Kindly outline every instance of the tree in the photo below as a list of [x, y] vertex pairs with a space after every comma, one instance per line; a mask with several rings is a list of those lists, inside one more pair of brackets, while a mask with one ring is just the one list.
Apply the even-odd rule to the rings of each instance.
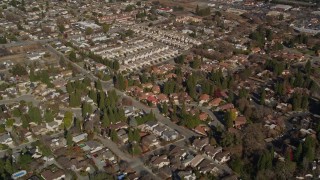
[[143, 152], [142, 151], [140, 147], [139, 144], [135, 143], [132, 144], [132, 150], [131, 148], [132, 154], [133, 155], [139, 155]]
[[162, 109], [161, 109], [163, 114], [167, 114], [168, 112], [168, 107], [167, 103], [164, 103], [162, 107]]
[[70, 132], [68, 131], [67, 130], [66, 137], [66, 141], [68, 146], [72, 146], [73, 145], [72, 136]]
[[92, 112], [92, 107], [89, 103], [85, 102], [82, 104], [82, 115], [84, 118], [87, 114], [91, 114]]
[[236, 174], [241, 174], [241, 173], [243, 169], [243, 164], [241, 158], [238, 156], [234, 156], [230, 162], [230, 166], [234, 172], [238, 173]]
[[264, 88], [263, 89], [261, 93], [260, 100], [260, 104], [262, 105], [266, 104], [265, 103], [266, 92]]
[[69, 59], [72, 61], [76, 61], [77, 60], [76, 53], [73, 51], [71, 51], [69, 55]]
[[54, 120], [54, 113], [52, 111], [48, 110], [46, 110], [44, 116], [44, 118], [47, 123], [55, 121]]
[[10, 118], [11, 119], [7, 119], [6, 123], [6, 127], [12, 127], [15, 121], [14, 119]]
[[41, 118], [42, 118], [40, 109], [37, 107], [31, 107], [28, 112], [29, 118], [30, 116], [30, 121], [38, 124], [41, 122]]
[[309, 74], [310, 74], [312, 66], [311, 67], [311, 63], [309, 59], [307, 62], [308, 63], [306, 63], [304, 68], [306, 73]]
[[195, 69], [199, 69], [201, 65], [201, 59], [197, 58], [195, 59], [191, 62], [191, 68]]
[[227, 111], [227, 113], [226, 111], [224, 117], [225, 125], [228, 129], [229, 128], [233, 127], [233, 121], [231, 111]]
[[26, 67], [21, 65], [21, 64], [17, 64], [13, 66], [11, 70], [11, 72], [14, 76], [18, 75], [16, 76], [20, 76], [27, 75], [28, 74], [25, 68]]
[[66, 129], [67, 129], [71, 127], [73, 122], [73, 113], [69, 111], [67, 111], [66, 113], [65, 111], [64, 120], [63, 118], [64, 126]]
[[120, 67], [119, 61], [115, 60], [114, 62], [113, 60], [113, 68], [116, 72], [117, 71], [121, 68]]
[[112, 141], [117, 142], [118, 140], [118, 136], [116, 131], [112, 129], [110, 133], [110, 136]]
[[179, 64], [183, 64], [185, 59], [185, 56], [183, 55], [181, 55], [179, 56], [174, 59], [175, 63]]
[[103, 116], [102, 123], [103, 127], [109, 127], [111, 123], [109, 118], [106, 112], [105, 112]]
[[302, 149], [302, 145], [300, 142], [299, 145], [296, 150], [294, 154], [294, 160], [299, 163], [301, 161]]
[[106, 33], [109, 31], [110, 27], [110, 25], [105, 23], [102, 25], [103, 32]]
[[89, 28], [86, 28], [85, 33], [87, 35], [91, 35], [93, 33], [93, 29], [91, 27], [87, 27]]

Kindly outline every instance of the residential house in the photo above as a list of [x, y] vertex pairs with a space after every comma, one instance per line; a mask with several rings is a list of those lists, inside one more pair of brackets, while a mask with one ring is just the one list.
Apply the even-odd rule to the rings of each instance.
[[94, 153], [101, 150], [102, 148], [103, 150], [103, 145], [100, 143], [96, 141], [91, 141], [93, 140], [85, 142], [85, 144], [86, 146], [81, 149], [85, 149], [90, 151], [90, 153]]
[[187, 154], [186, 150], [178, 146], [175, 146], [169, 153], [170, 158], [179, 158], [180, 160], [183, 159], [187, 156]]
[[220, 98], [216, 98], [212, 100], [207, 104], [211, 107], [218, 107], [222, 101], [222, 99]]
[[190, 165], [190, 166], [194, 168], [198, 166], [204, 159], [205, 158], [201, 155], [197, 155], [191, 160]]
[[83, 133], [76, 136], [73, 136], [72, 139], [73, 142], [77, 143], [86, 139], [88, 135], [87, 133]]
[[161, 86], [155, 85], [152, 87], [152, 92], [155, 94], [159, 94], [161, 92], [160, 87]]
[[178, 175], [181, 179], [188, 180], [196, 180], [196, 175], [191, 171], [180, 171], [179, 170]]
[[208, 103], [210, 99], [210, 96], [207, 94], [202, 94], [201, 96], [200, 94], [199, 100], [199, 104], [202, 105], [204, 103]]
[[121, 129], [120, 128], [117, 132], [117, 135], [119, 139], [122, 143], [124, 143], [128, 142], [129, 138], [128, 140], [128, 135], [126, 131], [127, 130]]
[[161, 125], [154, 127], [153, 129], [153, 133], [158, 136], [162, 136], [162, 134], [167, 128], [164, 126], [159, 126]]
[[59, 169], [60, 170], [54, 171], [54, 172], [50, 170], [46, 170], [41, 173], [41, 177], [45, 180], [62, 180], [66, 178], [66, 176], [63, 170]]
[[207, 113], [203, 112], [199, 114], [199, 119], [202, 121], [206, 121], [208, 119], [209, 115]]
[[13, 141], [9, 133], [5, 133], [5, 134], [0, 135], [0, 144], [10, 145], [14, 142]]
[[115, 124], [111, 124], [110, 127], [110, 129], [113, 130], [117, 131], [121, 129], [127, 129], [129, 127], [127, 123], [123, 122], [119, 122]]
[[49, 131], [53, 132], [54, 131], [58, 131], [59, 129], [59, 123], [55, 121], [51, 121], [53, 122], [46, 123], [46, 127]]
[[166, 141], [172, 141], [178, 138], [178, 133], [174, 130], [166, 130], [162, 133], [161, 138], [164, 139]]
[[225, 104], [218, 107], [218, 109], [222, 111], [226, 111], [234, 108], [234, 105], [231, 103], [227, 103], [229, 104]]
[[220, 147], [215, 147], [210, 145], [206, 145], [208, 146], [205, 146], [203, 150], [206, 155], [211, 158], [214, 159], [214, 158], [218, 153], [222, 152], [222, 147], [218, 146]]
[[206, 159], [204, 159], [198, 166], [197, 168], [201, 174], [214, 173], [214, 174], [218, 172], [219, 170], [214, 163]]
[[247, 121], [245, 116], [239, 116], [235, 119], [234, 123], [234, 127], [239, 129], [244, 125], [245, 125]]
[[151, 135], [147, 135], [143, 137], [141, 141], [142, 145], [148, 148], [150, 148], [154, 147], [159, 146], [160, 143], [156, 136], [153, 134], [149, 134]]
[[152, 165], [158, 168], [161, 168], [170, 164], [170, 162], [168, 158], [167, 159], [167, 155], [163, 155], [159, 156], [156, 156], [151, 159], [151, 161]]
[[153, 131], [153, 129], [159, 125], [158, 122], [154, 121], [149, 121], [147, 122], [146, 122], [143, 129], [147, 131]]
[[206, 146], [209, 145], [209, 138], [205, 137], [207, 138], [198, 138], [193, 141], [192, 146], [193, 147], [197, 150], [200, 151]]
[[169, 99], [167, 95], [163, 94], [160, 94], [155, 97], [157, 98], [159, 103], [168, 103], [169, 101]]
[[193, 159], [194, 159], [194, 155], [188, 154], [182, 161], [182, 166], [184, 167], [188, 167]]
[[222, 152], [221, 152], [217, 154], [216, 155], [214, 159], [214, 161], [220, 164], [224, 163], [230, 160], [230, 153], [226, 151]]

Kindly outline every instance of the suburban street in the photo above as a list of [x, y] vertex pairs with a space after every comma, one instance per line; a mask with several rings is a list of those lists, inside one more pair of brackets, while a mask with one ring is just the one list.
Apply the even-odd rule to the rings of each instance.
[[122, 160], [127, 162], [132, 169], [139, 173], [147, 172], [152, 175], [155, 180], [158, 179], [159, 179], [150, 169], [146, 167], [142, 161], [137, 157], [133, 157], [125, 153], [120, 150], [116, 143], [107, 138], [103, 138], [99, 136], [95, 136], [95, 138], [99, 140], [104, 145], [108, 148], [117, 156]]

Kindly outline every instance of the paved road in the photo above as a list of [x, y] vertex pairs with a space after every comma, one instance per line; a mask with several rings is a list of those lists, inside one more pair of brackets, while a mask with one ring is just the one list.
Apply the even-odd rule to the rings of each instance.
[[224, 129], [224, 125], [220, 122], [214, 114], [209, 108], [209, 107], [200, 106], [200, 105], [194, 103], [192, 104], [185, 104], [186, 106], [190, 106], [195, 107], [206, 113], [211, 117], [212, 121], [211, 123], [210, 121], [210, 124], [216, 126], [214, 127], [219, 127], [223, 129]]
[[27, 95], [23, 95], [12, 99], [0, 100], [0, 104], [10, 104], [20, 102], [22, 100], [26, 101], [27, 102], [32, 102], [34, 106], [35, 105], [37, 106], [40, 102], [40, 101], [36, 99], [33, 95], [25, 94]]
[[116, 90], [117, 94], [123, 97], [125, 97], [131, 99], [134, 107], [141, 109], [148, 113], [152, 111], [155, 115], [158, 120], [169, 127], [176, 130], [177, 131], [183, 136], [187, 139], [191, 138], [193, 136], [199, 136], [196, 133], [184, 127], [178, 125], [174, 123], [168, 118], [164, 117], [159, 111], [157, 108], [151, 108], [143, 104], [132, 97], [130, 96], [128, 96], [124, 93], [118, 90]]
[[139, 173], [144, 172], [142, 171], [148, 172], [152, 175], [155, 180], [158, 179], [159, 179], [150, 169], [146, 167], [140, 159], [136, 157], [133, 157], [123, 152], [119, 149], [118, 145], [111, 140], [107, 138], [103, 138], [99, 136], [95, 136], [95, 138], [99, 140], [117, 156], [122, 160], [126, 161], [132, 169]]

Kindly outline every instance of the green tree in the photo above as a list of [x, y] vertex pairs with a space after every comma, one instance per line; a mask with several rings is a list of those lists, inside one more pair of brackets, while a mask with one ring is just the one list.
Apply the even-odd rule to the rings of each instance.
[[306, 73], [309, 74], [311, 73], [311, 69], [312, 67], [310, 59], [309, 61], [308, 59], [307, 63], [306, 63], [304, 68]]
[[300, 142], [299, 145], [296, 150], [294, 154], [294, 160], [299, 163], [301, 161], [302, 149], [302, 145]]
[[69, 55], [69, 59], [72, 61], [77, 61], [77, 57], [75, 52], [73, 51], [71, 51]]
[[10, 118], [11, 119], [7, 119], [6, 122], [6, 127], [12, 127], [15, 121], [14, 119]]
[[111, 130], [110, 135], [112, 141], [117, 142], [118, 142], [118, 136], [116, 131], [115, 130]]
[[30, 116], [30, 121], [35, 123], [37, 124], [41, 123], [42, 119], [41, 121], [42, 118], [40, 109], [37, 107], [30, 107], [29, 111], [28, 112], [29, 118]]
[[67, 144], [69, 147], [73, 145], [72, 136], [70, 132], [68, 131], [66, 134], [66, 140]]
[[110, 27], [110, 25], [105, 23], [102, 25], [103, 32], [106, 33], [109, 31]]
[[28, 74], [25, 68], [26, 67], [21, 65], [21, 64], [17, 64], [13, 66], [10, 72], [15, 76], [17, 75], [20, 76], [26, 75]]
[[113, 60], [113, 68], [116, 72], [117, 71], [121, 68], [120, 67], [119, 61], [115, 60], [114, 62]]
[[87, 35], [91, 35], [93, 33], [93, 29], [89, 27], [87, 29], [86, 27], [85, 34]]
[[71, 127], [73, 122], [73, 113], [71, 111], [67, 111], [66, 113], [65, 111], [64, 120], [63, 118], [64, 126], [66, 129], [67, 129]]
[[53, 111], [49, 110], [46, 110], [44, 116], [45, 121], [49, 123], [49, 122], [53, 122], [54, 120], [54, 115]]
[[263, 89], [261, 93], [260, 100], [260, 104], [262, 105], [266, 104], [265, 103], [266, 92], [264, 88]]

